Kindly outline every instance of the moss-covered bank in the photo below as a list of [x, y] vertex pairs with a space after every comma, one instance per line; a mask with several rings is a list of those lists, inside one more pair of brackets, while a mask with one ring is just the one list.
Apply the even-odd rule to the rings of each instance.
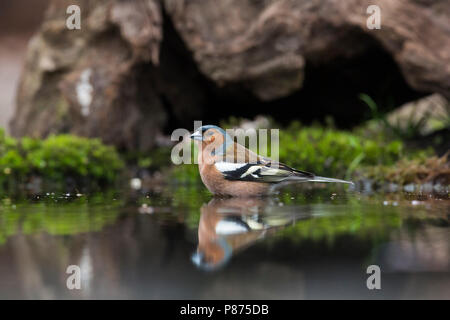
[[[420, 149], [408, 147], [403, 140], [392, 136], [381, 130], [375, 131], [366, 127], [358, 128], [352, 131], [336, 130], [332, 124], [325, 127], [317, 125], [305, 126], [294, 120], [288, 127], [280, 130], [279, 143], [279, 159], [288, 165], [303, 170], [313, 172], [320, 175], [346, 179], [351, 179], [355, 181], [369, 179], [378, 183], [393, 182], [400, 185], [412, 183], [418, 184], [428, 182], [446, 185], [450, 183], [450, 166], [447, 156], [437, 157], [432, 148]], [[104, 145], [99, 139], [91, 139], [68, 135], [58, 135], [42, 140], [28, 138], [16, 139], [8, 136], [0, 129], [0, 187], [4, 189], [32, 182], [36, 177], [40, 180], [54, 182], [64, 185], [69, 181], [74, 185], [110, 186], [120, 176], [142, 176], [152, 177], [153, 172], [163, 172], [161, 181], [182, 184], [194, 184], [200, 182], [197, 164], [173, 165], [170, 159], [171, 147], [161, 147], [145, 154], [131, 152], [119, 154], [114, 147]], [[239, 127], [239, 120], [233, 119], [220, 125], [225, 128]], [[268, 128], [281, 128], [278, 124], [268, 123]], [[196, 159], [196, 148], [193, 144], [192, 160]]]
[[91, 183], [101, 185], [113, 182], [124, 167], [124, 162], [113, 147], [104, 145], [99, 139], [91, 139], [68, 135], [55, 135], [42, 140], [29, 138], [15, 139], [8, 136], [0, 128], [0, 187], [5, 188], [28, 182], [37, 177], [47, 181], [63, 183], [70, 179], [78, 183]]

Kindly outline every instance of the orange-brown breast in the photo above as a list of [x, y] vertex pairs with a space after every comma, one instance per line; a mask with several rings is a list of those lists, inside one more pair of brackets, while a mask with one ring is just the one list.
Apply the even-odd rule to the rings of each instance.
[[[221, 156], [215, 156], [210, 154], [209, 149], [206, 148], [207, 144], [203, 141], [202, 146], [202, 151], [198, 156], [198, 162], [200, 175], [203, 182], [210, 192], [216, 195], [224, 195], [245, 197], [254, 196], [259, 196], [267, 194], [270, 184], [266, 183], [258, 182], [238, 181], [226, 180], [220, 171], [219, 172], [213, 164], [217, 161], [222, 161]], [[235, 149], [238, 153], [234, 155], [238, 158], [243, 157], [248, 158], [249, 156], [248, 152], [245, 152], [246, 149], [239, 145], [235, 145]]]

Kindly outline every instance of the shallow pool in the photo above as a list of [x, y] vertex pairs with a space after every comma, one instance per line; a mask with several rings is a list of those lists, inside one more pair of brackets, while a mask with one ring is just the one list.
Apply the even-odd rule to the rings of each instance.
[[[185, 299], [234, 299], [397, 298], [450, 298], [450, 202], [447, 194], [435, 195], [405, 193], [369, 194], [348, 190], [344, 186], [314, 184], [288, 187], [273, 197], [249, 199], [215, 199], [201, 187], [172, 186], [149, 192], [112, 192], [88, 194], [46, 192], [15, 197], [2, 196], [0, 210], [0, 298], [77, 299], [155, 299], [164, 298]], [[369, 266], [379, 267], [380, 277], [375, 280], [381, 288], [368, 289], [368, 280], [373, 274]], [[369, 282], [375, 284], [373, 276]]]

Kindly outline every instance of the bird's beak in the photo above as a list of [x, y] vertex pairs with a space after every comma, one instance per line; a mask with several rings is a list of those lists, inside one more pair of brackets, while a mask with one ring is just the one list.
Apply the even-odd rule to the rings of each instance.
[[191, 139], [199, 141], [202, 141], [202, 136], [201, 132], [199, 132], [198, 130], [194, 132], [190, 137]]

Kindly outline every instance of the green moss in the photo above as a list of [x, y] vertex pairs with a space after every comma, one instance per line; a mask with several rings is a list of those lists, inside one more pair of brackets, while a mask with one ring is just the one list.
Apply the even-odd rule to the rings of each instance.
[[320, 175], [342, 178], [349, 178], [356, 169], [365, 166], [369, 166], [382, 164], [387, 165], [391, 165], [405, 155], [405, 149], [403, 143], [398, 140], [387, 141], [381, 138], [365, 138], [350, 132], [342, 131], [329, 128], [317, 127], [303, 127], [298, 122], [294, 122], [285, 130], [281, 130], [280, 135], [280, 160], [289, 165], [304, 170], [313, 172]]
[[170, 162], [171, 152], [171, 148], [167, 147], [159, 147], [149, 152], [129, 151], [123, 155], [128, 165], [135, 165], [142, 169], [157, 170], [166, 167]]
[[0, 185], [5, 185], [27, 180], [33, 175], [42, 177], [48, 181], [63, 182], [68, 176], [77, 180], [89, 180], [96, 183], [108, 183], [114, 181], [124, 164], [114, 147], [104, 145], [99, 139], [92, 139], [79, 137], [71, 135], [55, 135], [43, 140], [24, 138], [17, 140], [8, 136], [0, 128]]

